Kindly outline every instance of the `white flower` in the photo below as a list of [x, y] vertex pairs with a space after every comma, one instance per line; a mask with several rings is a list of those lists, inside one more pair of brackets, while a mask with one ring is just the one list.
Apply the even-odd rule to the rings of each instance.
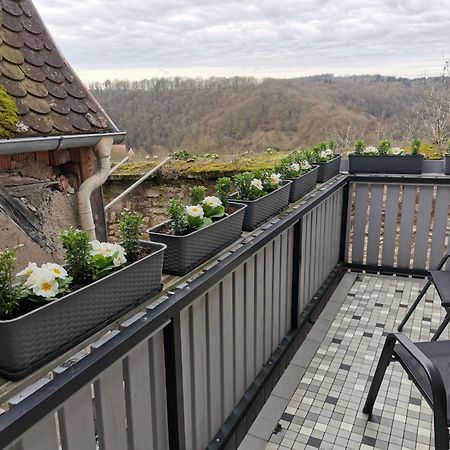
[[41, 266], [41, 268], [45, 270], [48, 270], [54, 274], [55, 278], [58, 278], [65, 279], [68, 275], [67, 271], [61, 266], [57, 264], [53, 263], [47, 263]]
[[30, 287], [34, 294], [43, 297], [48, 298], [52, 298], [56, 296], [59, 291], [59, 287], [58, 283], [52, 273], [44, 269], [34, 272], [33, 279], [33, 283]]
[[186, 212], [189, 216], [194, 217], [198, 217], [203, 219], [204, 215], [204, 213], [203, 208], [199, 205], [193, 205], [189, 206], [186, 206], [185, 209]]
[[115, 267], [119, 267], [126, 263], [127, 262], [124, 249], [120, 246], [119, 246], [120, 248], [116, 256], [113, 261], [113, 263]]
[[272, 183], [273, 184], [277, 185], [281, 183], [282, 179], [280, 174], [275, 174], [275, 173], [270, 175], [270, 179]]
[[397, 155], [402, 155], [403, 153], [403, 149], [399, 147], [394, 147], [391, 149], [391, 153], [394, 155], [399, 156]]
[[298, 172], [300, 169], [300, 165], [297, 163], [292, 163], [290, 166], [291, 171], [296, 172]]
[[19, 277], [27, 277], [27, 278], [38, 268], [36, 264], [37, 263], [32, 263], [30, 262], [26, 268], [18, 273], [17, 274], [16, 276]]
[[121, 245], [112, 243], [102, 242], [96, 240], [91, 242], [91, 248], [92, 246], [91, 254], [92, 256], [101, 255], [106, 258], [110, 258], [114, 256], [114, 263], [116, 266], [124, 264], [126, 261], [124, 248]]
[[204, 204], [212, 208], [223, 205], [222, 204], [222, 202], [218, 197], [214, 196], [208, 196], [204, 198], [203, 203]]
[[301, 169], [304, 170], [308, 170], [312, 168], [312, 166], [307, 160], [301, 162]]
[[261, 180], [260, 179], [254, 178], [251, 182], [251, 186], [254, 187], [259, 190], [263, 190], [263, 185]]
[[334, 153], [333, 152], [331, 149], [325, 149], [327, 150], [322, 150], [320, 153], [320, 158], [328, 158], [332, 157]]
[[92, 256], [101, 255], [107, 258], [112, 257], [117, 250], [116, 245], [116, 244], [109, 243], [105, 242], [100, 242], [96, 240], [92, 241], [91, 242], [91, 248], [92, 246], [91, 254]]
[[40, 267], [36, 267], [28, 277], [24, 284], [25, 287], [31, 287], [36, 284], [37, 280], [41, 278], [55, 278], [55, 275], [51, 271], [46, 268]]
[[365, 148], [362, 153], [366, 155], [377, 155], [378, 153], [378, 149], [376, 147], [372, 146], [369, 146]]

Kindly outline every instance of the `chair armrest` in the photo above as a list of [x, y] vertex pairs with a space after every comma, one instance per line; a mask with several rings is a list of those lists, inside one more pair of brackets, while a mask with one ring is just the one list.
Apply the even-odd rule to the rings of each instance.
[[[446, 410], [446, 393], [442, 377], [439, 371], [430, 359], [411, 341], [402, 333], [392, 333], [388, 335], [387, 340], [395, 340], [397, 344], [401, 345], [423, 369], [427, 377], [430, 384], [432, 397], [430, 400], [435, 407]], [[411, 376], [415, 376], [411, 372]]]
[[444, 256], [438, 264], [436, 268], [436, 270], [441, 270], [444, 265], [446, 262], [450, 257], [450, 252]]

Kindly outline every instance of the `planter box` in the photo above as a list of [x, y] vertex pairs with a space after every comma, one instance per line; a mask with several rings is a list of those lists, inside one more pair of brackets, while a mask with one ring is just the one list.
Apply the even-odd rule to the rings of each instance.
[[444, 172], [446, 175], [450, 175], [450, 155], [445, 155], [444, 158]]
[[267, 195], [256, 200], [250, 201], [236, 200], [237, 192], [230, 197], [230, 200], [247, 205], [243, 226], [243, 231], [251, 231], [287, 207], [289, 203], [290, 189], [293, 182], [289, 180], [286, 180], [281, 187]]
[[310, 192], [315, 188], [317, 182], [317, 178], [319, 170], [319, 166], [313, 166], [313, 168], [308, 172], [296, 178], [292, 178], [288, 179], [292, 182], [290, 193], [289, 202], [294, 202], [298, 200], [305, 195]]
[[220, 220], [207, 227], [183, 236], [177, 236], [158, 232], [167, 225], [169, 221], [154, 227], [148, 230], [151, 241], [156, 242], [164, 243], [167, 247], [164, 258], [163, 272], [168, 274], [181, 275], [185, 275], [210, 258], [216, 253], [230, 244], [241, 236], [242, 230], [242, 224], [244, 219], [245, 205], [234, 203], [230, 203], [230, 207], [234, 209], [232, 213]]
[[153, 294], [161, 290], [161, 280], [164, 245], [142, 241], [143, 245], [149, 246], [153, 253], [91, 284], [15, 319], [0, 321], [0, 374], [9, 378], [18, 379], [77, 344], [116, 319]]
[[369, 156], [349, 155], [349, 173], [375, 173], [398, 174], [420, 174], [422, 170], [423, 155], [386, 156]]
[[338, 174], [340, 170], [341, 155], [336, 155], [333, 159], [327, 162], [323, 162], [311, 163], [315, 165], [319, 165], [319, 169], [317, 178], [317, 182], [322, 183], [328, 180]]

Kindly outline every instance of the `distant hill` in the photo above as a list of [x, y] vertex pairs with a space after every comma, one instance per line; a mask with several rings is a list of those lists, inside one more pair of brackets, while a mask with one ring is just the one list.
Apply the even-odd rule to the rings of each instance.
[[386, 137], [398, 144], [405, 143], [417, 135], [425, 137], [415, 117], [415, 105], [423, 89], [423, 81], [383, 76], [359, 76], [337, 77], [326, 75], [285, 80], [269, 79], [258, 81], [252, 78], [220, 78], [198, 79], [166, 78], [136, 81], [108, 81], [104, 83], [91, 83], [90, 88], [118, 126], [128, 132], [127, 142], [130, 146], [143, 149], [149, 154], [161, 154], [179, 149], [198, 154], [215, 153], [231, 155], [248, 151], [262, 151], [269, 147], [277, 147], [283, 150], [302, 145], [312, 145], [322, 140], [337, 139], [340, 146], [347, 147], [360, 137], [372, 143]]

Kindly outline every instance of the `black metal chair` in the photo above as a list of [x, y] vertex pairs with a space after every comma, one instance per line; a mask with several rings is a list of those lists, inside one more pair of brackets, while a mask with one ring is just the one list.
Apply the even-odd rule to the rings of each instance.
[[441, 305], [446, 311], [446, 316], [432, 338], [433, 341], [437, 340], [445, 329], [450, 321], [450, 271], [443, 271], [442, 268], [450, 257], [450, 253], [442, 258], [435, 270], [430, 270], [428, 273], [429, 279], [410, 308], [407, 312], [403, 320], [398, 327], [398, 331], [402, 331], [404, 326], [411, 316], [432, 283], [433, 283], [441, 299]]
[[371, 414], [387, 367], [393, 361], [399, 362], [412, 380], [433, 410], [435, 447], [436, 450], [448, 450], [448, 427], [450, 427], [450, 341], [435, 341], [419, 343], [413, 343], [404, 335], [400, 333], [393, 333], [388, 335], [379, 360], [363, 410], [364, 413]]

